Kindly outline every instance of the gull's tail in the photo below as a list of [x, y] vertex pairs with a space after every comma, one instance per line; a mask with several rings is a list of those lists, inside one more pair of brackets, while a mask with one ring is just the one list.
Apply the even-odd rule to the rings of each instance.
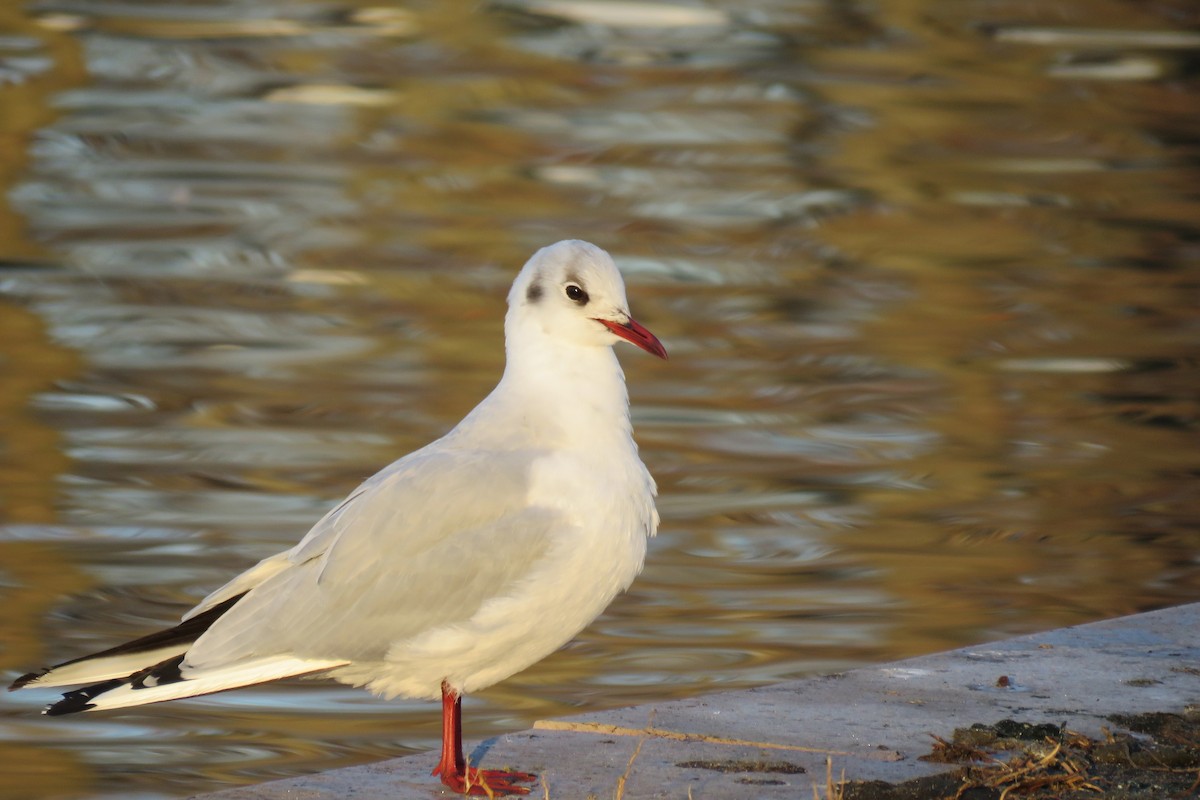
[[55, 687], [107, 681], [128, 676], [183, 654], [216, 620], [236, 604], [245, 595], [238, 595], [172, 628], [157, 632], [100, 652], [69, 661], [17, 678], [9, 687], [9, 691], [30, 687]]
[[270, 656], [208, 669], [188, 670], [183, 664], [186, 653], [193, 643], [245, 595], [237, 595], [175, 626], [107, 650], [24, 675], [10, 685], [9, 690], [90, 684], [82, 688], [64, 693], [63, 698], [47, 707], [42, 713], [54, 716], [77, 712], [134, 706], [200, 695], [291, 677], [319, 672], [343, 665], [344, 661], [305, 659], [288, 655]]

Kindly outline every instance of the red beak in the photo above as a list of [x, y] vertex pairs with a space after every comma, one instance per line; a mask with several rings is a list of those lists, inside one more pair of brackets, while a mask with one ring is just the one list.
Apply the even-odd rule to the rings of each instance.
[[631, 318], [625, 323], [619, 323], [614, 321], [602, 319], [595, 319], [616, 335], [628, 341], [647, 352], [665, 360], [668, 356], [664, 347], [657, 337], [642, 325]]

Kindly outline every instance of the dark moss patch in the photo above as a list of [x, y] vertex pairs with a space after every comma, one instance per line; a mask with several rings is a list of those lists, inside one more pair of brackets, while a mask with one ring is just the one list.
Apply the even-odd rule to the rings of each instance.
[[847, 783], [843, 788], [842, 800], [930, 800], [934, 798], [953, 798], [962, 784], [956, 773], [919, 778], [893, 785], [883, 781], [872, 781]]
[[1024, 723], [1008, 719], [1000, 721], [993, 726], [982, 725], [978, 723], [972, 726], [972, 730], [981, 730], [995, 733], [996, 739], [1012, 739], [1026, 741], [1061, 740], [1065, 730], [1065, 725], [1057, 726], [1050, 724], [1036, 724]]
[[774, 779], [760, 779], [744, 778], [745, 777], [736, 779], [736, 783], [747, 785], [786, 785], [785, 781]]
[[1149, 735], [1164, 742], [1196, 748], [1200, 748], [1200, 711], [1190, 710], [1182, 714], [1155, 712], [1136, 714], [1113, 714], [1107, 718], [1118, 725], [1131, 731]]

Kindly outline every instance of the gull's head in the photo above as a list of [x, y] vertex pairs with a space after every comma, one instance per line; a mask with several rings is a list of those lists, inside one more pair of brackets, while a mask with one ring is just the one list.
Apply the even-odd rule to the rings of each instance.
[[654, 335], [630, 316], [622, 277], [609, 254], [595, 245], [579, 240], [565, 240], [541, 249], [530, 258], [516, 279], [508, 297], [508, 320], [516, 326], [532, 325], [547, 335], [581, 345], [610, 346], [623, 339], [652, 354], [665, 359], [667, 355], [664, 347]]

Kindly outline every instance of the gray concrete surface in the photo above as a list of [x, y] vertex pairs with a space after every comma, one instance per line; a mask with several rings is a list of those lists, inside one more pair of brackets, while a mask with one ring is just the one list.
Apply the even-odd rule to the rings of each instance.
[[[881, 779], [896, 782], [950, 768], [917, 760], [930, 749], [930, 733], [949, 739], [955, 727], [1010, 718], [1025, 722], [1062, 724], [1093, 737], [1115, 726], [1105, 718], [1111, 713], [1177, 712], [1200, 702], [1200, 604], [1193, 604], [773, 686], [539, 722], [530, 730], [466, 745], [473, 763], [539, 772], [546, 784], [534, 786], [533, 796], [560, 800], [611, 799], [620, 788], [624, 800], [659, 798], [738, 800], [813, 797], [812, 784], [824, 785], [826, 756], [831, 757], [835, 776], [853, 780]], [[437, 757], [433, 753], [203, 795], [203, 800], [333, 800], [339, 798], [404, 800], [454, 796], [428, 775]]]

